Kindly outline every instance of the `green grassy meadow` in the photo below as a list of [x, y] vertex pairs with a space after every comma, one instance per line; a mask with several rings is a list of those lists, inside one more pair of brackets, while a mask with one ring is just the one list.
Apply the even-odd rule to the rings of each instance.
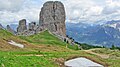
[[[120, 51], [116, 51], [115, 53], [114, 51], [109, 55], [113, 55], [113, 57], [105, 59], [93, 54], [88, 53], [83, 50], [77, 50], [76, 51], [77, 47], [76, 45], [70, 45], [64, 42], [63, 42], [59, 39], [53, 35], [51, 34], [47, 31], [43, 32], [39, 34], [28, 36], [15, 36], [8, 32], [4, 30], [0, 30], [0, 67], [64, 67], [64, 62], [67, 60], [78, 57], [85, 57], [92, 60], [105, 66], [106, 67], [120, 67], [120, 60], [119, 55], [120, 57]], [[19, 48], [11, 45], [6, 42], [10, 40], [14, 40], [14, 41], [25, 45], [25, 48]], [[97, 51], [93, 51], [93, 52], [101, 54], [105, 54], [103, 52], [107, 50], [101, 51], [102, 52], [95, 50]], [[68, 46], [66, 49], [66, 45]], [[103, 50], [102, 48], [99, 50]], [[109, 51], [110, 50], [106, 51], [109, 52]]]

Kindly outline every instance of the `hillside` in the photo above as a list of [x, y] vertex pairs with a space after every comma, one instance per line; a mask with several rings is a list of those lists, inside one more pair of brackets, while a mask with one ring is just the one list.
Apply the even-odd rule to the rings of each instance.
[[[118, 67], [119, 63], [118, 65], [119, 62], [117, 57], [117, 59], [115, 58], [109, 58], [111, 59], [107, 58], [102, 58], [98, 56], [87, 52], [83, 50], [75, 50], [72, 48], [70, 48], [74, 46], [68, 46], [68, 48], [66, 48], [66, 45], [70, 45], [63, 42], [53, 35], [51, 34], [47, 31], [45, 31], [39, 34], [28, 36], [18, 36], [20, 37], [12, 35], [11, 33], [4, 30], [0, 30], [0, 38], [1, 36], [0, 40], [1, 44], [0, 42], [0, 47], [2, 46], [2, 48], [0, 48], [0, 65], [2, 67], [33, 67], [33, 66], [36, 67], [49, 67], [47, 66], [52, 67], [59, 67], [63, 66], [64, 67], [64, 62], [69, 59], [71, 59], [77, 57], [85, 57], [96, 62], [101, 64], [105, 66], [109, 66], [112, 67], [116, 65], [116, 63]], [[24, 44], [25, 46], [25, 48], [19, 48], [11, 45], [6, 42], [10, 40], [12, 40], [18, 43]], [[113, 61], [114, 59], [115, 61], [115, 62]], [[113, 65], [111, 64], [112, 62], [113, 64]]]
[[19, 38], [16, 36], [15, 36], [9, 32], [5, 30], [1, 29], [0, 30], [0, 50], [4, 50], [2, 51], [6, 50], [4, 51], [9, 50], [13, 50], [18, 48], [7, 43], [11, 40], [13, 40], [20, 43], [25, 42]]

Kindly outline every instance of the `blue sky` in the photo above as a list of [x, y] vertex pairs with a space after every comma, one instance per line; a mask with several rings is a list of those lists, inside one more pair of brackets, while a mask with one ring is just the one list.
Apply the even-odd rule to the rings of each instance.
[[[80, 22], [92, 24], [93, 23], [97, 23], [102, 20], [102, 21], [115, 20], [120, 20], [120, 0], [58, 0], [56, 1], [61, 1], [65, 6], [66, 14], [66, 22], [71, 22], [75, 23]], [[47, 1], [54, 1], [56, 0], [0, 0], [0, 22], [2, 25], [13, 24], [18, 24], [18, 21], [24, 18], [28, 20], [28, 22], [30, 22], [34, 21], [38, 22], [39, 18], [39, 13], [43, 4]]]

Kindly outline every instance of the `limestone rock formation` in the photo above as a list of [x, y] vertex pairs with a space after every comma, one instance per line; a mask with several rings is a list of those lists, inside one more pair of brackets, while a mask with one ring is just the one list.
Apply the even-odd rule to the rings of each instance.
[[33, 22], [29, 23], [29, 28], [28, 26], [29, 30], [28, 28], [28, 34], [31, 35], [35, 34], [36, 32], [36, 30], [38, 27], [36, 23], [37, 22]]
[[17, 28], [17, 35], [27, 36], [35, 34], [40, 32], [41, 31], [43, 30], [39, 30], [42, 28], [40, 26], [35, 23], [37, 22], [33, 22], [29, 23], [28, 27], [26, 24], [26, 22], [27, 24], [26, 19], [23, 19], [19, 21], [19, 24]]
[[38, 33], [40, 33], [42, 31], [46, 30], [46, 29], [50, 31], [50, 32], [55, 34], [56, 35], [61, 37], [62, 40], [65, 36], [66, 38], [66, 34], [65, 19], [65, 11], [64, 6], [61, 2], [57, 1], [53, 2], [55, 1], [49, 1], [45, 3], [42, 8], [39, 16], [40, 17], [39, 20], [39, 25], [38, 25], [34, 22], [29, 23], [28, 28], [27, 30], [26, 20], [24, 19], [19, 21], [19, 25], [17, 29], [17, 35], [32, 35]]
[[8, 24], [6, 28], [7, 30], [8, 31], [12, 33], [12, 34], [16, 34], [16, 33]]
[[39, 16], [39, 25], [38, 25], [34, 22], [29, 23], [28, 28], [27, 30], [27, 26], [26, 23], [27, 23], [25, 19], [23, 19], [19, 21], [19, 25], [17, 29], [17, 35], [27, 36], [42, 32], [43, 31], [47, 29], [49, 31], [57, 37], [63, 41], [67, 42], [68, 43], [73, 44], [73, 41], [67, 37], [66, 38], [66, 33], [65, 20], [66, 18], [64, 6], [61, 2], [57, 1], [49, 1], [45, 3], [41, 9]]
[[35, 31], [37, 28], [36, 22], [33, 22], [29, 23], [29, 31]]
[[65, 21], [66, 17], [65, 19], [66, 15], [65, 17], [65, 11], [64, 6], [61, 2], [57, 1], [53, 2], [55, 1], [49, 1], [45, 3], [41, 9], [40, 15], [38, 16], [40, 16], [39, 21], [40, 25], [44, 27], [43, 28], [47, 29], [53, 33], [55, 33], [62, 36], [66, 36], [66, 32]]
[[17, 29], [17, 34], [21, 35], [24, 34], [25, 31], [27, 30], [26, 19], [23, 19], [19, 21], [19, 25]]

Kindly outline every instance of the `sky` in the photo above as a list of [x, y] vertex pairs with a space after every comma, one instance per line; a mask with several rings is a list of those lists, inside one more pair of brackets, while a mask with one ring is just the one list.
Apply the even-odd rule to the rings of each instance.
[[[91, 24], [96, 23], [102, 23], [104, 21], [116, 20], [120, 20], [120, 0], [51, 0], [54, 1], [61, 1], [64, 5], [66, 13], [66, 22], [77, 23], [79, 22]], [[0, 23], [3, 25], [14, 24], [18, 24], [18, 21], [22, 19], [27, 19], [27, 22], [31, 22], [33, 21], [38, 22], [39, 20], [39, 15], [42, 5], [47, 1], [52, 1], [50, 0], [0, 0]]]

